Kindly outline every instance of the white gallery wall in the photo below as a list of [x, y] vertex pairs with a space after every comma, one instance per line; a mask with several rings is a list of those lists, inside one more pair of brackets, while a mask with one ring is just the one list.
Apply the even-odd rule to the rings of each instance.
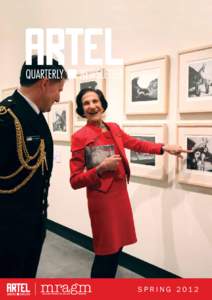
[[[208, 0], [179, 0], [137, 1], [139, 0], [77, 1], [33, 0], [7, 1], [1, 1], [0, 22], [0, 89], [17, 86], [20, 67], [25, 58], [25, 29], [31, 27], [57, 27], [61, 28], [70, 27], [89, 27], [112, 28], [113, 36], [113, 56], [123, 58], [126, 63], [164, 55], [170, 55], [170, 71], [169, 110], [167, 115], [161, 116], [141, 116], [137, 118], [126, 118], [124, 111], [124, 81], [122, 68], [113, 69], [107, 66], [107, 76], [106, 95], [109, 105], [107, 113], [107, 120], [118, 122], [121, 126], [124, 122], [159, 123], [166, 123], [168, 127], [168, 140], [170, 144], [176, 143], [176, 122], [183, 121], [192, 121], [206, 122], [211, 120], [212, 113], [180, 116], [177, 110], [177, 55], [179, 51], [212, 44], [212, 2]], [[136, 244], [124, 248], [124, 252], [183, 277], [212, 277], [212, 193], [210, 189], [178, 184], [175, 178], [176, 161], [174, 157], [169, 157], [168, 180], [160, 182], [147, 179], [132, 177], [129, 186], [129, 190], [138, 240]], [[49, 197], [49, 219], [82, 233], [91, 236], [90, 224], [88, 215], [85, 189], [75, 191], [71, 189], [69, 182], [69, 172], [70, 144], [56, 142], [55, 147], [54, 167]], [[73, 82], [67, 82], [61, 97], [61, 101], [74, 101], [74, 87]], [[96, 52], [96, 56], [104, 57], [103, 44]], [[83, 47], [80, 51], [81, 64], [83, 67]], [[66, 48], [65, 53], [68, 58], [70, 49]], [[71, 67], [66, 62], [66, 67]]]

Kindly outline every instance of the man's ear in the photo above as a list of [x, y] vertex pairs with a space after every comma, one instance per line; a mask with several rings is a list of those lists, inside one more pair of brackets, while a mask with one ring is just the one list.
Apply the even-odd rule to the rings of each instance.
[[46, 88], [49, 83], [49, 79], [45, 77], [46, 78], [44, 78], [40, 80], [39, 79], [40, 87], [42, 90], [46, 89]]

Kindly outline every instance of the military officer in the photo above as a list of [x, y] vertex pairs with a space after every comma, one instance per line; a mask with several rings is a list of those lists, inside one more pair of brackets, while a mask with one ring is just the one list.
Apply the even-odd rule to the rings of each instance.
[[67, 74], [63, 66], [54, 59], [51, 65], [46, 64], [46, 56], [42, 65], [38, 65], [38, 56], [33, 56], [31, 65], [23, 64], [20, 76], [20, 88], [0, 103], [0, 213], [0, 237], [1, 241], [0, 252], [0, 277], [13, 278], [25, 277], [31, 278], [35, 277], [45, 236], [45, 222], [47, 215], [47, 199], [49, 184], [49, 180], [51, 175], [53, 158], [53, 144], [51, 134], [43, 113], [49, 112], [54, 102], [59, 102], [60, 97], [60, 93], [63, 89], [64, 83], [67, 78]]

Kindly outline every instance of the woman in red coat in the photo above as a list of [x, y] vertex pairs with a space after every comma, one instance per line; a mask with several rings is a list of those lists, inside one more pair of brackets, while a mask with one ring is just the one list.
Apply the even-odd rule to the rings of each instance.
[[181, 152], [187, 152], [178, 146], [166, 146], [146, 141], [142, 141], [128, 135], [115, 123], [106, 123], [102, 121], [102, 116], [107, 107], [107, 102], [102, 92], [99, 90], [88, 88], [80, 91], [76, 99], [77, 105], [77, 113], [81, 116], [87, 118], [87, 124], [72, 135], [72, 157], [70, 161], [71, 176], [70, 180], [72, 188], [77, 189], [87, 187], [88, 206], [93, 236], [93, 242], [95, 257], [91, 273], [91, 278], [111, 278], [115, 277], [118, 264], [118, 259], [123, 246], [131, 244], [136, 242], [136, 235], [135, 231], [132, 211], [127, 189], [127, 180], [129, 183], [130, 171], [124, 148], [127, 148], [137, 152], [157, 154], [161, 154], [165, 151], [171, 154], [181, 156]]

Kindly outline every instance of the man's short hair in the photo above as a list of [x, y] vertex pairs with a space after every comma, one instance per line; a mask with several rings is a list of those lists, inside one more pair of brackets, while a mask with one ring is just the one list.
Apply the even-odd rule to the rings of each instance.
[[47, 65], [47, 59], [46, 54], [43, 58], [43, 64], [39, 65], [38, 62], [38, 56], [33, 54], [32, 59], [32, 63], [28, 66], [25, 61], [21, 69], [20, 76], [20, 82], [21, 86], [30, 86], [37, 82], [39, 80], [44, 78], [48, 78], [50, 80], [60, 80], [65, 79], [65, 81], [68, 77], [67, 73], [63, 66], [59, 64], [57, 60], [55, 59], [52, 60], [52, 64], [51, 65]]

